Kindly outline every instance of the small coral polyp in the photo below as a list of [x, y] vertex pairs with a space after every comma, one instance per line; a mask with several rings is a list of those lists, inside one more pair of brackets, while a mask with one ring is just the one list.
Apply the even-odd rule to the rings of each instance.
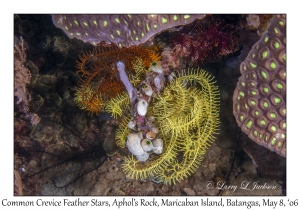
[[[149, 132], [143, 138], [143, 134], [140, 130], [136, 130], [136, 134], [132, 133], [128, 127], [128, 121], [123, 121], [117, 131], [116, 137], [118, 140], [118, 145], [129, 146], [140, 152], [130, 156], [124, 157], [125, 162], [122, 166], [124, 172], [133, 178], [141, 180], [149, 178], [158, 182], [162, 182], [166, 184], [176, 184], [191, 175], [200, 166], [204, 155], [209, 146], [214, 140], [214, 135], [217, 132], [219, 124], [219, 92], [218, 88], [210, 75], [203, 70], [197, 69], [189, 69], [172, 80], [169, 85], [165, 87], [161, 94], [157, 95], [149, 105], [147, 117], [149, 124], [155, 123], [153, 131]], [[143, 141], [152, 141], [152, 146], [150, 152], [143, 150], [140, 144]], [[120, 98], [120, 102], [114, 101], [114, 107], [123, 104], [124, 99]], [[131, 144], [123, 140], [126, 134]], [[132, 147], [133, 139], [138, 143]], [[147, 140], [141, 140], [146, 136]], [[125, 127], [128, 133], [124, 132]], [[132, 138], [138, 135], [139, 138]], [[182, 155], [182, 159], [178, 157]]]

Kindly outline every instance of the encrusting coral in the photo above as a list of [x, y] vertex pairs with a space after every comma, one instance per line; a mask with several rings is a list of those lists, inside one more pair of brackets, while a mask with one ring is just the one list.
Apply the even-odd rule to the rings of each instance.
[[176, 26], [190, 23], [197, 18], [203, 18], [206, 16], [201, 14], [185, 15], [182, 14], [178, 15], [171, 15], [157, 14], [153, 15], [139, 14], [118, 14], [114, 15], [106, 14], [81, 15], [65, 14], [63, 15], [57, 14], [52, 16], [53, 22], [55, 26], [62, 29], [66, 33], [69, 38], [76, 38], [94, 45], [104, 41], [108, 44], [115, 43], [120, 47], [127, 47], [140, 44], [145, 42], [154, 35], [166, 29]]
[[[154, 119], [160, 131], [152, 142], [155, 147], [158, 139], [163, 141], [164, 148], [161, 154], [157, 155], [153, 155], [146, 161], [141, 161], [132, 156], [125, 157], [125, 161], [122, 167], [125, 173], [134, 178], [139, 179], [151, 178], [153, 180], [167, 184], [174, 184], [186, 178], [194, 172], [201, 163], [202, 158], [209, 146], [213, 141], [213, 137], [218, 128], [219, 122], [219, 91], [211, 76], [204, 71], [199, 69], [189, 69], [172, 80], [169, 85], [165, 87], [161, 94], [154, 98], [153, 104], [150, 104], [148, 118]], [[125, 136], [129, 134], [128, 121], [124, 120], [117, 131], [118, 146], [123, 146], [127, 144]], [[126, 93], [123, 97], [113, 101], [114, 107], [121, 107], [126, 96]], [[116, 114], [120, 115], [126, 113], [126, 109], [115, 108]], [[129, 102], [128, 93], [127, 95], [127, 102]], [[139, 138], [142, 139], [142, 132]], [[125, 132], [124, 128], [126, 128], [127, 133]], [[119, 110], [123, 110], [122, 114]], [[129, 110], [127, 105], [127, 112]]]
[[242, 75], [239, 79], [233, 97], [233, 110], [237, 123], [246, 134], [255, 142], [275, 152], [284, 157], [286, 156], [286, 19], [285, 15], [275, 15], [267, 30], [262, 36], [260, 40], [254, 45], [245, 60], [240, 64], [240, 71]]

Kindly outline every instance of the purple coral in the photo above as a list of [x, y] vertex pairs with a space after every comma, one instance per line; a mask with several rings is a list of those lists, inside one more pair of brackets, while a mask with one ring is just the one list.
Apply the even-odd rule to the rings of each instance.
[[119, 46], [127, 46], [138, 45], [145, 42], [154, 35], [165, 29], [180, 25], [184, 25], [190, 23], [197, 18], [202, 18], [206, 16], [200, 14], [186, 15], [173, 15], [155, 14], [157, 15], [136, 14], [132, 15], [128, 14], [119, 14], [113, 15], [109, 14], [93, 15], [60, 15], [52, 15], [53, 22], [55, 26], [62, 29], [67, 34], [69, 38], [76, 38], [95, 45], [103, 41], [107, 43], [115, 43]]
[[267, 31], [263, 35], [259, 41], [254, 45], [246, 58], [240, 65], [240, 71], [242, 75], [239, 79], [233, 97], [233, 112], [236, 118], [237, 123], [246, 134], [254, 141], [262, 145], [284, 157], [286, 156], [286, 19], [285, 15], [276, 15], [269, 26]]

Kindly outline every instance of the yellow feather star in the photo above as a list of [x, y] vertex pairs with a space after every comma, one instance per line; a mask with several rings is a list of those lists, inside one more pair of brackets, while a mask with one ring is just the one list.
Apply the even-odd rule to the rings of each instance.
[[79, 106], [80, 108], [81, 109], [89, 111], [90, 115], [92, 113], [96, 113], [100, 112], [103, 108], [104, 103], [100, 94], [96, 94], [95, 96], [95, 91], [89, 86], [86, 88], [78, 88], [75, 93], [75, 97], [74, 100], [75, 104]]
[[123, 92], [110, 100], [106, 103], [106, 105], [104, 109], [105, 111], [111, 113], [114, 118], [120, 117], [123, 113], [124, 110], [129, 109], [130, 105], [130, 100], [127, 92]]
[[[137, 179], [142, 179], [151, 178], [159, 182], [163, 182], [166, 184], [174, 184], [186, 178], [196, 171], [200, 164], [207, 149], [214, 140], [215, 135], [219, 125], [219, 92], [218, 88], [213, 81], [213, 77], [204, 71], [199, 69], [189, 69], [187, 72], [179, 76], [168, 86], [164, 90], [162, 94], [155, 98], [153, 105], [150, 107], [149, 114], [153, 115], [158, 123], [161, 131], [161, 137], [164, 142], [164, 152], [160, 155], [152, 156], [146, 163], [140, 162], [133, 156], [126, 157], [122, 168], [126, 174]], [[179, 155], [182, 155], [181, 161], [179, 161]]]
[[133, 117], [129, 116], [131, 117], [124, 115], [118, 129], [117, 129], [115, 137], [116, 141], [116, 145], [120, 147], [121, 148], [125, 148], [127, 136], [130, 131], [129, 127], [128, 126], [128, 122], [133, 119], [131, 118]]
[[136, 57], [136, 59], [132, 64], [135, 74], [130, 74], [129, 77], [130, 82], [132, 83], [135, 88], [142, 80], [143, 80], [145, 76], [145, 75], [150, 71], [145, 68], [144, 63], [141, 57]]

